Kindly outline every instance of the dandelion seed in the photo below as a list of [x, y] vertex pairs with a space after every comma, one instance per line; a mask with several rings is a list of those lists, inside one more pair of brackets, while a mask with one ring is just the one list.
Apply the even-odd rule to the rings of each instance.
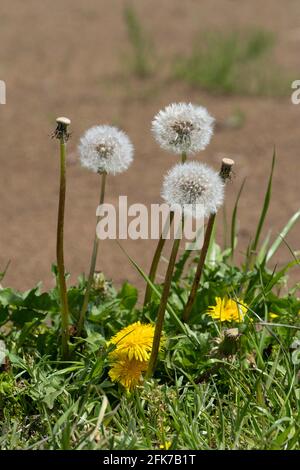
[[190, 103], [173, 103], [157, 114], [152, 122], [152, 131], [156, 140], [163, 149], [174, 152], [176, 154], [193, 154], [201, 150], [204, 150], [209, 143], [213, 133], [213, 128], [214, 118], [208, 113], [207, 109], [201, 106], [196, 106]]
[[127, 390], [130, 390], [139, 384], [142, 380], [142, 373], [147, 369], [148, 361], [140, 361], [134, 358], [130, 359], [127, 357], [122, 357], [124, 358], [115, 361], [112, 366], [109, 372], [109, 376], [113, 382], [118, 382], [122, 384]]
[[114, 175], [126, 171], [130, 165], [133, 159], [133, 146], [127, 135], [122, 131], [115, 127], [104, 125], [99, 126], [95, 126], [87, 130], [80, 141], [79, 148], [80, 161], [82, 166], [96, 173], [105, 173]]
[[229, 321], [242, 322], [248, 310], [247, 305], [240, 300], [235, 301], [235, 300], [229, 298], [225, 298], [215, 297], [216, 305], [209, 307], [207, 313], [214, 319], [216, 319], [222, 322], [225, 321]]
[[150, 324], [143, 324], [138, 321], [120, 330], [109, 342], [117, 347], [115, 349], [109, 356], [113, 359], [116, 357], [126, 357], [130, 360], [135, 359], [139, 361], [148, 361], [150, 356], [154, 334], [154, 326]]
[[175, 165], [166, 175], [163, 183], [162, 194], [163, 199], [171, 206], [180, 206], [185, 214], [195, 217], [205, 217], [217, 212], [218, 208], [222, 205], [224, 197], [224, 184], [218, 173], [206, 165], [195, 162], [187, 162], [187, 163]]

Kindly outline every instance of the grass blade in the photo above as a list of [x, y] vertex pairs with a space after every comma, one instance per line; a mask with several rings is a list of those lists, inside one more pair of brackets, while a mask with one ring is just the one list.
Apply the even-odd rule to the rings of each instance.
[[276, 157], [276, 153], [274, 148], [274, 150], [271, 168], [267, 189], [264, 200], [263, 206], [258, 225], [254, 240], [254, 241], [251, 248], [252, 252], [256, 252], [260, 237], [261, 233], [265, 220], [268, 211], [271, 198], [272, 187], [273, 175]]
[[298, 220], [300, 217], [300, 210], [293, 215], [285, 226], [280, 233], [268, 251], [266, 257], [266, 262], [268, 262], [272, 257], [278, 249], [281, 244], [286, 236]]
[[[117, 243], [123, 252], [129, 260], [134, 267], [136, 268], [139, 273], [150, 286], [153, 291], [158, 298], [161, 299], [161, 294], [154, 284], [151, 281], [147, 275], [130, 256], [121, 245], [117, 240]], [[175, 312], [169, 303], [167, 303], [167, 307], [166, 308], [168, 312], [172, 317], [177, 324], [181, 331], [189, 338], [192, 343], [194, 338], [195, 339], [198, 344], [198, 338], [197, 340], [196, 335], [191, 336], [191, 330], [180, 320]]]
[[231, 259], [233, 262], [235, 246], [236, 232], [236, 226], [237, 212], [239, 200], [243, 190], [246, 181], [246, 177], [242, 183], [237, 196], [232, 216], [231, 223]]

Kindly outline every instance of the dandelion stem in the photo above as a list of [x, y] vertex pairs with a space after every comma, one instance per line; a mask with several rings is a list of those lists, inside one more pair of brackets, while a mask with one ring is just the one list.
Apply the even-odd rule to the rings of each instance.
[[[158, 266], [161, 256], [165, 243], [166, 237], [165, 239], [165, 234], [168, 226], [171, 228], [173, 222], [174, 214], [172, 211], [170, 214], [170, 219], [166, 221], [166, 222], [161, 235], [153, 258], [148, 277], [152, 284], [154, 283]], [[147, 283], [144, 300], [144, 307], [151, 301], [152, 293], [152, 289], [150, 283]], [[182, 152], [181, 159], [183, 164], [186, 160], [187, 156], [185, 152]]]
[[[180, 243], [181, 239], [177, 234], [175, 239], [173, 245], [169, 261], [167, 271], [165, 277], [163, 290], [159, 307], [155, 329], [153, 342], [146, 378], [151, 378], [155, 370], [157, 362], [164, 319], [167, 304], [170, 291], [173, 272]], [[183, 223], [180, 228], [182, 229]]]
[[69, 357], [69, 348], [68, 344], [69, 336], [69, 313], [65, 275], [64, 256], [64, 218], [65, 206], [66, 184], [66, 142], [68, 138], [67, 127], [71, 122], [65, 118], [57, 118], [57, 127], [54, 136], [60, 140], [60, 179], [59, 202], [58, 212], [57, 235], [57, 243], [56, 247], [57, 261], [58, 276], [59, 290], [61, 309], [62, 335], [62, 354], [64, 361]]
[[[200, 256], [195, 275], [192, 286], [187, 303], [184, 309], [182, 318], [184, 322], [188, 322], [196, 297], [197, 292], [200, 282], [209, 246], [212, 233], [215, 220], [216, 214], [211, 214], [208, 220], [204, 238], [203, 246], [201, 250]], [[220, 171], [220, 175], [224, 182], [230, 177], [234, 161], [230, 159], [224, 158], [222, 161], [222, 165]]]
[[[149, 274], [149, 279], [153, 284], [155, 279], [158, 266], [161, 256], [162, 251], [164, 247], [166, 238], [165, 237], [165, 233], [168, 226], [172, 227], [172, 224], [174, 216], [174, 212], [170, 212], [170, 217], [166, 222], [161, 235], [154, 255], [151, 266]], [[144, 301], [144, 307], [151, 301], [152, 293], [152, 289], [150, 283], [147, 283]]]
[[[91, 288], [94, 277], [98, 251], [99, 239], [96, 233], [95, 234], [93, 249], [91, 259], [89, 275], [86, 288], [84, 299], [77, 327], [77, 334], [80, 335], [83, 327], [86, 313], [88, 306]], [[100, 193], [99, 206], [103, 205], [105, 193], [106, 179], [107, 174], [104, 171], [102, 174], [100, 186]], [[97, 216], [96, 227], [101, 217]]]
[[189, 320], [191, 310], [193, 306], [200, 281], [205, 261], [213, 228], [216, 214], [212, 214], [209, 218], [205, 233], [203, 245], [201, 250], [200, 257], [192, 286], [188, 300], [183, 313], [183, 321], [186, 322]]

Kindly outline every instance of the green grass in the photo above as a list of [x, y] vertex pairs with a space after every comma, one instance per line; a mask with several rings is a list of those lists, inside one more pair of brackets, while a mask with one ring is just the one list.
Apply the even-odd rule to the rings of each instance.
[[[216, 31], [206, 31], [200, 34], [189, 52], [176, 58], [166, 57], [162, 60], [170, 67], [169, 76], [183, 81], [193, 86], [215, 94], [262, 96], [287, 96], [290, 92], [291, 76], [274, 63], [273, 50], [275, 42], [275, 34], [260, 29], [224, 32]], [[126, 6], [124, 10], [124, 20], [131, 49], [131, 53], [127, 59], [127, 66], [135, 76], [142, 79], [150, 77], [154, 71], [158, 72], [156, 61], [154, 57], [152, 43], [145, 31], [143, 24], [132, 6]]]
[[176, 77], [185, 81], [194, 86], [202, 88], [214, 93], [275, 96], [289, 93], [289, 82], [273, 63], [271, 54], [274, 43], [274, 37], [271, 33], [261, 30], [254, 31], [222, 33], [209, 31], [200, 35], [190, 54], [186, 57], [179, 58], [175, 61], [174, 72]]
[[[8, 449], [158, 449], [166, 445], [172, 449], [300, 449], [300, 300], [297, 296], [298, 286], [286, 288], [286, 277], [289, 269], [300, 263], [291, 247], [291, 262], [279, 270], [269, 268], [268, 263], [274, 260], [280, 245], [286, 244], [285, 237], [299, 219], [299, 211], [292, 217], [275, 240], [260, 240], [272, 195], [274, 158], [260, 217], [244, 262], [240, 265], [234, 264], [234, 253], [238, 245], [237, 222], [239, 200], [245, 193], [239, 192], [231, 220], [229, 245], [223, 249], [212, 239], [206, 264], [189, 325], [183, 325], [180, 319], [194, 275], [195, 261], [193, 252], [184, 252], [177, 262], [164, 327], [166, 341], [154, 379], [142, 384], [130, 393], [109, 380], [108, 340], [123, 327], [138, 320], [155, 321], [163, 286], [153, 284], [154, 300], [143, 310], [138, 304], [138, 290], [126, 282], [118, 292], [104, 277], [92, 289], [84, 339], [72, 334], [70, 361], [63, 362], [59, 353], [60, 311], [57, 288], [41, 293], [38, 287], [22, 293], [9, 288], [0, 288], [0, 357], [1, 361], [0, 384], [0, 448]], [[240, 298], [249, 305], [249, 313], [242, 323], [219, 323], [206, 314], [208, 306], [213, 305], [216, 296]], [[82, 304], [86, 282], [80, 278], [78, 284], [67, 290], [72, 320], [75, 325]], [[141, 275], [148, 279], [139, 266], [131, 259]]]
[[152, 65], [153, 61], [152, 54], [152, 49], [148, 38], [146, 34], [135, 10], [131, 5], [124, 8], [124, 20], [126, 27], [129, 41], [131, 48], [131, 56], [129, 59], [129, 64], [131, 69], [136, 76], [143, 79], [149, 77], [152, 71]]
[[[236, 267], [227, 266], [226, 258], [206, 267], [203, 292], [198, 297], [191, 325], [184, 335], [169, 315], [164, 327], [168, 338], [155, 379], [129, 394], [109, 381], [105, 339], [124, 326], [137, 319], [154, 318], [157, 304], [153, 303], [150, 310], [142, 312], [136, 307], [137, 291], [127, 284], [118, 295], [110, 286], [99, 302], [99, 292], [94, 293], [86, 340], [73, 339], [73, 356], [69, 363], [60, 362], [56, 352], [58, 330], [55, 324], [55, 308], [52, 328], [40, 322], [37, 313], [46, 308], [36, 291], [22, 296], [6, 289], [0, 293], [2, 305], [9, 300], [10, 309], [14, 312], [14, 328], [3, 338], [9, 351], [6, 365], [0, 376], [0, 389], [1, 449], [157, 449], [166, 442], [171, 442], [172, 449], [299, 449], [299, 406], [300, 390], [299, 377], [300, 326], [299, 319], [300, 302], [292, 293], [279, 297], [269, 288], [273, 275], [259, 267], [246, 274]], [[248, 316], [254, 320], [237, 325], [240, 334], [228, 342], [225, 331], [230, 325], [220, 325], [205, 315], [205, 310], [213, 301], [214, 296], [237, 291], [240, 286], [249, 284], [244, 296], [254, 313]], [[170, 301], [178, 314], [186, 291], [185, 286], [175, 283]], [[29, 296], [37, 311], [30, 311], [34, 319], [26, 321], [21, 328], [20, 317]], [[81, 287], [69, 291], [70, 301], [74, 296], [81, 296]], [[280, 315], [272, 322], [267, 313], [272, 311]], [[47, 299], [55, 299], [55, 292], [47, 293]], [[269, 324], [262, 326], [256, 315]], [[190, 272], [184, 283], [189, 283]]]

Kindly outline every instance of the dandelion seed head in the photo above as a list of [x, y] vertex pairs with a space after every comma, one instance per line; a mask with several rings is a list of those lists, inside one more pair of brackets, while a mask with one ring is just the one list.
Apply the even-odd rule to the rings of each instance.
[[217, 212], [218, 208], [222, 205], [224, 198], [224, 184], [218, 173], [206, 165], [196, 162], [188, 162], [175, 165], [166, 175], [163, 183], [162, 192], [163, 199], [171, 206], [180, 206], [184, 213], [197, 218], [205, 217]]
[[163, 149], [174, 152], [176, 154], [193, 154], [206, 148], [213, 134], [213, 128], [214, 118], [208, 113], [207, 109], [201, 106], [196, 106], [190, 103], [174, 103], [169, 105], [155, 116], [152, 122], [152, 131], [156, 140]]
[[80, 161], [82, 166], [96, 173], [105, 173], [114, 175], [126, 171], [130, 165], [133, 159], [133, 146], [127, 135], [122, 131], [113, 126], [101, 125], [88, 129], [80, 140], [79, 148]]

